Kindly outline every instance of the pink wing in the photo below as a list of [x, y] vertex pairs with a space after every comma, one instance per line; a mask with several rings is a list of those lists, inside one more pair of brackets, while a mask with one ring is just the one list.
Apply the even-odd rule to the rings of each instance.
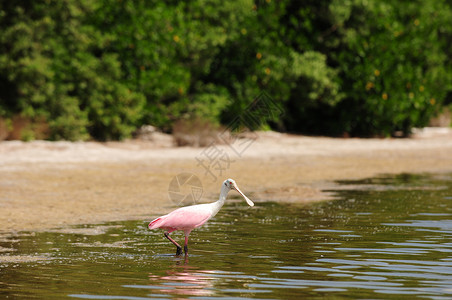
[[148, 227], [151, 229], [160, 228], [172, 230], [193, 229], [202, 225], [209, 219], [211, 215], [210, 211], [200, 210], [193, 210], [192, 207], [183, 207], [172, 212], [168, 214], [151, 221]]
[[149, 229], [152, 229], [159, 228], [161, 223], [162, 223], [163, 219], [162, 218], [166, 217], [164, 216], [162, 217], [160, 217], [150, 222], [150, 224], [148, 226]]

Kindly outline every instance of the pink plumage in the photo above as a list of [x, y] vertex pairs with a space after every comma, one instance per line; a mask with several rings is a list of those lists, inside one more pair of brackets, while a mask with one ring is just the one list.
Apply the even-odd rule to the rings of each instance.
[[166, 215], [160, 217], [150, 222], [148, 226], [150, 230], [151, 229], [161, 228], [169, 231], [170, 232], [177, 230], [190, 231], [206, 223], [212, 214], [211, 211], [197, 207], [197, 209], [192, 209], [196, 206], [189, 206], [180, 208]]

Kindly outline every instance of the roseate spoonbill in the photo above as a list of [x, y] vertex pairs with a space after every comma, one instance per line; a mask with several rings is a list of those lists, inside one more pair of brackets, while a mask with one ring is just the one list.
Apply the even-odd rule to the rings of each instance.
[[179, 208], [168, 214], [157, 218], [149, 223], [148, 228], [151, 229], [161, 228], [165, 230], [164, 236], [177, 247], [176, 255], [180, 255], [182, 252], [181, 246], [173, 239], [169, 235], [172, 231], [180, 230], [184, 231], [185, 237], [184, 251], [186, 256], [188, 253], [188, 237], [192, 230], [203, 225], [210, 219], [215, 216], [224, 204], [228, 193], [232, 189], [236, 190], [246, 201], [249, 206], [254, 206], [253, 202], [241, 192], [236, 183], [233, 179], [227, 179], [222, 184], [219, 200], [215, 202], [207, 204], [201, 204], [183, 207]]

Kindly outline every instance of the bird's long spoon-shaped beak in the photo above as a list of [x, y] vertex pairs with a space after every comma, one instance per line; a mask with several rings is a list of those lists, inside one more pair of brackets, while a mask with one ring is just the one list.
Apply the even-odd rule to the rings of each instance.
[[236, 184], [234, 184], [233, 187], [245, 200], [249, 206], [253, 207], [254, 205], [254, 204], [248, 197], [243, 194]]

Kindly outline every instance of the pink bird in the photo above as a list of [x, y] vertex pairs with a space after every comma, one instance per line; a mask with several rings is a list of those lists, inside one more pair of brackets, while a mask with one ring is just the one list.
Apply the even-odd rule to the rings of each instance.
[[233, 189], [243, 196], [246, 201], [251, 207], [255, 204], [242, 193], [233, 179], [227, 179], [222, 183], [219, 199], [218, 201], [212, 203], [195, 205], [179, 208], [168, 214], [157, 218], [148, 225], [149, 229], [161, 228], [165, 230], [164, 236], [177, 247], [176, 255], [180, 255], [182, 252], [181, 246], [168, 235], [172, 232], [178, 230], [184, 231], [185, 239], [184, 251], [186, 256], [188, 253], [188, 237], [192, 230], [203, 225], [210, 219], [215, 216], [224, 204], [228, 193], [232, 189]]

